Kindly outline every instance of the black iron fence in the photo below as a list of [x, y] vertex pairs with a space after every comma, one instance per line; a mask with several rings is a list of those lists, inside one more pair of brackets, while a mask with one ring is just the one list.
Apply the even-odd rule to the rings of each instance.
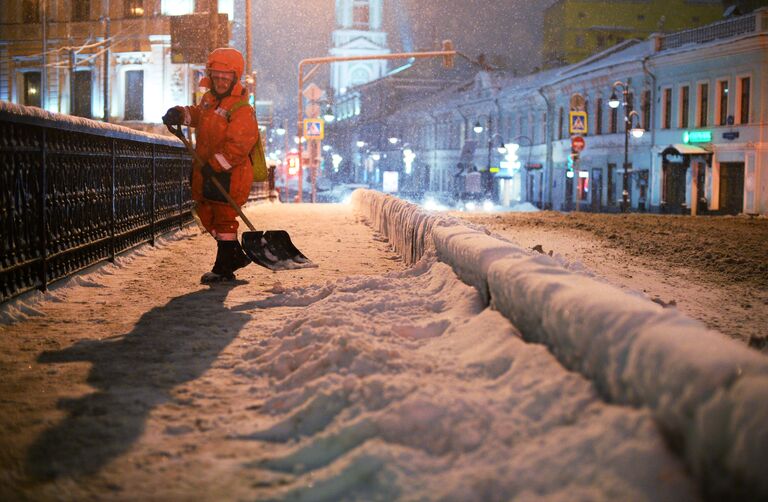
[[144, 243], [154, 244], [154, 237], [191, 223], [190, 156], [181, 143], [174, 138], [148, 134], [121, 127], [0, 102], [0, 303], [31, 289], [45, 290], [49, 284], [103, 260], [113, 260], [117, 254]]

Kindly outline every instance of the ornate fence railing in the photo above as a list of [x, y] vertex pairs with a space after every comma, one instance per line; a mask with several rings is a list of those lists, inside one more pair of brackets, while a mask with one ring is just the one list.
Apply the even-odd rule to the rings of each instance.
[[32, 289], [45, 290], [49, 284], [103, 260], [113, 260], [117, 254], [143, 243], [154, 244], [155, 237], [192, 222], [189, 179], [191, 164], [189, 154], [178, 140], [84, 119], [51, 113], [0, 101], [0, 303]]

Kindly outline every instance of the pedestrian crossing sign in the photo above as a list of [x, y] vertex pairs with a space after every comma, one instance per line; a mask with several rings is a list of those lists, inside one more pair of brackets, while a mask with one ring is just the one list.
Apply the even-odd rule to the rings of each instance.
[[319, 118], [308, 118], [304, 120], [304, 136], [308, 139], [322, 140], [324, 137], [324, 121]]
[[571, 134], [582, 135], [587, 134], [588, 130], [587, 112], [581, 111], [571, 111], [569, 114], [569, 133]]

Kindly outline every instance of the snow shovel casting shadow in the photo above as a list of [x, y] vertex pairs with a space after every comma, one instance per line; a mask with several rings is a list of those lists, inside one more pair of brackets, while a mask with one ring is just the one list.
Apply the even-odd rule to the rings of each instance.
[[[216, 187], [238, 214], [251, 231], [242, 233], [242, 247], [247, 256], [255, 263], [273, 271], [317, 267], [314, 263], [298, 250], [292, 242], [288, 233], [283, 230], [257, 231], [236, 203], [215, 177], [210, 178]], [[199, 165], [204, 164], [182, 132], [180, 125], [176, 127], [167, 124], [169, 131], [181, 140]]]

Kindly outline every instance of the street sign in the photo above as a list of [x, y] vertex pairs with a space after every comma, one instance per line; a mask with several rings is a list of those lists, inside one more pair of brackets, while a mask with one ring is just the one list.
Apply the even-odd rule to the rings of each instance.
[[585, 141], [583, 137], [579, 136], [574, 136], [571, 141], [572, 143], [572, 152], [575, 153], [580, 153], [585, 147]]
[[324, 137], [324, 121], [319, 118], [306, 118], [303, 123], [304, 127], [303, 136], [309, 139], [313, 139], [322, 140]]
[[320, 105], [317, 103], [312, 102], [306, 106], [306, 116], [312, 118], [314, 118], [319, 117], [320, 113]]
[[579, 93], [575, 93], [571, 96], [570, 103], [570, 109], [573, 111], [584, 111], [586, 102], [585, 98]]
[[310, 83], [303, 91], [303, 96], [307, 99], [311, 101], [316, 101], [323, 97], [324, 91], [320, 87], [313, 83]]
[[587, 112], [581, 111], [570, 111], [569, 114], [569, 134], [587, 134], [588, 130], [587, 119]]
[[[210, 17], [206, 12], [186, 15], [176, 16], [169, 16], [170, 22], [171, 48], [171, 62], [175, 64], [189, 63], [194, 64], [205, 64], [208, 55], [213, 49], [209, 47], [210, 41]], [[229, 26], [227, 14], [219, 14], [217, 39], [214, 43], [214, 47], [226, 47], [229, 39]]]

